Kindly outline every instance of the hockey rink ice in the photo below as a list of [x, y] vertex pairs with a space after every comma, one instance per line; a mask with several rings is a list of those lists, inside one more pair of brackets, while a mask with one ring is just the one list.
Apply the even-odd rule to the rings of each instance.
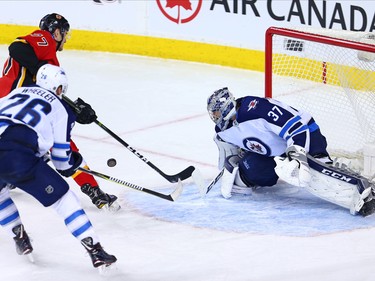
[[[118, 196], [122, 208], [117, 214], [98, 210], [72, 180], [68, 179], [72, 190], [78, 195], [100, 238], [104, 249], [118, 258], [117, 269], [110, 277], [100, 276], [80, 243], [73, 237], [53, 210], [43, 207], [33, 198], [19, 190], [12, 191], [12, 197], [19, 209], [21, 218], [33, 242], [35, 263], [30, 263], [25, 257], [16, 255], [13, 240], [0, 229], [0, 260], [1, 280], [26, 281], [64, 281], [69, 280], [92, 281], [100, 280], [125, 281], [329, 281], [373, 280], [375, 257], [374, 247], [375, 235], [375, 216], [365, 218], [350, 215], [349, 211], [321, 200], [300, 189], [283, 184], [257, 191], [250, 196], [234, 196], [229, 201], [221, 197], [218, 184], [202, 199], [198, 189], [190, 179], [183, 181], [184, 191], [175, 203], [98, 178], [102, 190]], [[214, 126], [206, 111], [206, 99], [215, 90], [225, 86], [237, 97], [248, 95], [263, 96], [264, 80], [263, 73], [210, 65], [119, 54], [67, 50], [58, 54], [62, 67], [66, 70], [69, 81], [67, 96], [74, 100], [79, 97], [92, 105], [100, 121], [165, 173], [175, 174], [192, 165], [199, 169], [207, 183], [217, 175], [217, 149], [213, 140]], [[73, 132], [73, 138], [91, 169], [168, 195], [175, 187], [95, 124], [87, 125], [77, 124]], [[7, 46], [0, 46], [0, 56], [5, 61], [7, 54]], [[111, 168], [106, 165], [108, 158], [116, 158], [117, 165]]]

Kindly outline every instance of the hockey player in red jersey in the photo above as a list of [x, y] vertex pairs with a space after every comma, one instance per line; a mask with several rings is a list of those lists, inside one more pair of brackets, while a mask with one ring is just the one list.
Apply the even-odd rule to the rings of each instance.
[[[2, 76], [0, 79], [0, 98], [7, 95], [16, 88], [23, 86], [27, 86], [35, 83], [37, 70], [44, 64], [60, 65], [57, 56], [57, 51], [62, 51], [69, 35], [70, 26], [68, 21], [62, 16], [56, 13], [46, 15], [42, 18], [39, 25], [39, 29], [25, 36], [17, 37], [15, 41], [10, 44], [9, 49], [9, 56], [4, 65]], [[82, 192], [89, 196], [93, 203], [100, 209], [104, 207], [114, 210], [121, 208], [116, 201], [117, 197], [106, 193], [101, 190], [93, 176], [78, 171], [72, 177], [81, 188]], [[96, 121], [96, 114], [89, 104], [85, 103], [82, 99], [78, 99], [75, 104], [82, 110], [77, 116], [77, 122], [83, 124], [88, 124]], [[72, 150], [78, 152], [78, 148], [72, 140], [71, 145]], [[83, 165], [88, 168], [84, 160]]]

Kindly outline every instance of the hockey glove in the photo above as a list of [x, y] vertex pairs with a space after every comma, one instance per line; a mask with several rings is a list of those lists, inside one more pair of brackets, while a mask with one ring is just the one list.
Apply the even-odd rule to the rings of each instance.
[[47, 151], [42, 157], [43, 161], [46, 163], [50, 162], [51, 160], [51, 156], [49, 151]]
[[275, 171], [279, 178], [292, 185], [302, 187], [306, 187], [309, 185], [311, 178], [309, 167], [307, 162], [307, 158], [305, 150], [302, 146], [293, 145], [288, 147], [286, 151], [287, 158], [275, 157], [276, 166]]
[[96, 113], [95, 112], [90, 105], [86, 103], [80, 98], [79, 98], [74, 102], [76, 106], [77, 110], [78, 108], [78, 113], [76, 110], [76, 121], [81, 124], [89, 124], [93, 122], [97, 119]]
[[76, 171], [82, 163], [83, 159], [80, 153], [75, 151], [72, 151], [71, 156], [71, 158], [70, 162], [74, 161], [73, 162], [72, 166], [68, 169], [64, 170], [57, 170], [62, 176], [67, 177], [71, 177]]

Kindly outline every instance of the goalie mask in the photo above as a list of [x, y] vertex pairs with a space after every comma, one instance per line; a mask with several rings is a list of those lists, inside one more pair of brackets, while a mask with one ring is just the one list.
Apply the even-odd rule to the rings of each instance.
[[207, 110], [210, 117], [213, 121], [218, 127], [221, 131], [225, 130], [228, 126], [231, 119], [236, 113], [236, 102], [234, 96], [229, 91], [227, 87], [217, 90], [208, 98], [207, 103]]
[[68, 86], [68, 82], [67, 77], [64, 70], [60, 67], [48, 64], [46, 64], [39, 68], [39, 69], [36, 76], [36, 81], [37, 85], [52, 92], [57, 95], [56, 91], [60, 86], [62, 87], [62, 91], [60, 95], [57, 96], [62, 99], [62, 95], [66, 93], [67, 91]]

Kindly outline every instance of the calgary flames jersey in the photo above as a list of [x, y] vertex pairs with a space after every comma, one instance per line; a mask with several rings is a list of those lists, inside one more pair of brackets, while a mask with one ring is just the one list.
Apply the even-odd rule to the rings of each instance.
[[35, 84], [35, 76], [40, 66], [47, 63], [59, 66], [59, 62], [56, 55], [56, 49], [57, 45], [51, 34], [47, 31], [41, 30], [37, 30], [28, 35], [19, 37], [9, 46], [9, 56], [4, 65], [2, 76], [0, 79], [0, 98], [5, 96], [10, 93], [14, 89], [23, 86], [27, 86]]

